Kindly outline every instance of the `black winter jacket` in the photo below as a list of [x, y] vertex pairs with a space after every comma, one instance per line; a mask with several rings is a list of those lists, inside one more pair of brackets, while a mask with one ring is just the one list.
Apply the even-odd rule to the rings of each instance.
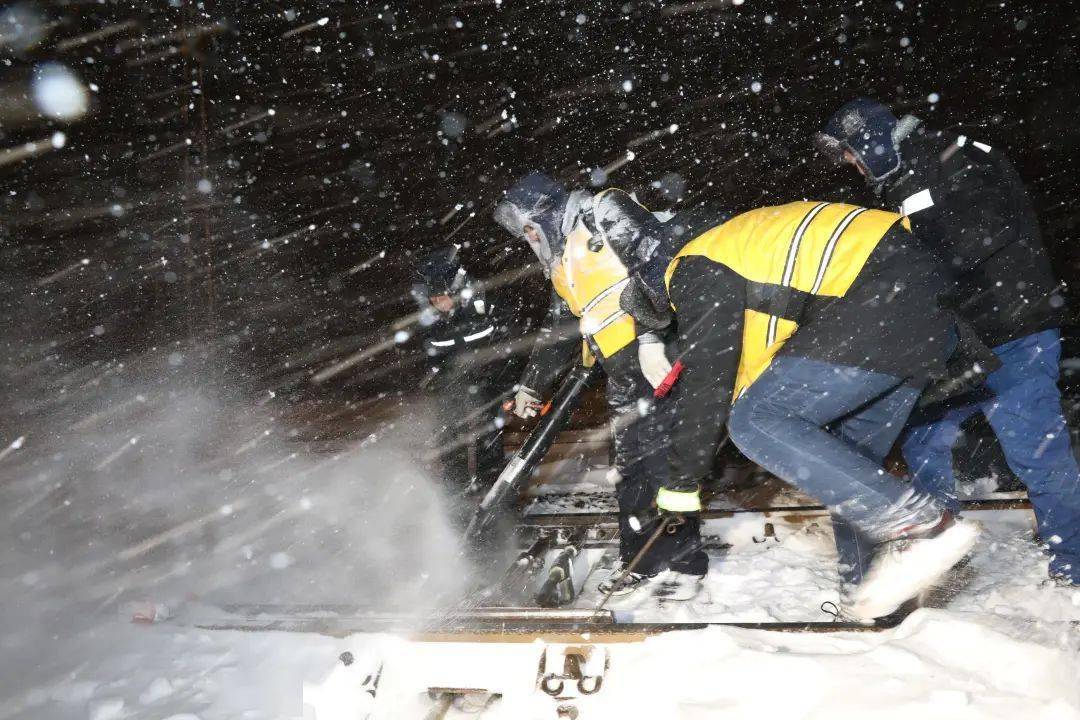
[[[940, 308], [937, 299], [945, 282], [940, 264], [910, 233], [895, 225], [879, 242], [844, 298], [817, 297], [809, 304], [798, 328], [780, 350], [777, 357], [798, 357], [888, 374], [917, 387], [942, 373], [951, 342], [952, 314]], [[677, 419], [672, 439], [670, 490], [691, 491], [709, 472], [728, 417], [741, 356], [748, 289], [746, 280], [724, 265], [699, 256], [683, 258], [671, 278], [670, 297], [677, 310], [678, 338], [668, 357], [681, 360], [685, 368], [672, 393]]]
[[420, 332], [424, 350], [432, 366], [447, 370], [453, 368], [460, 372], [471, 370], [482, 373], [482, 368], [494, 362], [504, 362], [506, 354], [503, 350], [509, 333], [513, 310], [504, 299], [487, 295], [481, 287], [470, 280], [465, 288], [469, 291], [455, 296], [455, 307], [450, 314], [439, 313], [433, 308], [426, 310], [434, 321]]
[[1017, 171], [1003, 154], [987, 145], [964, 136], [921, 129], [902, 143], [901, 154], [904, 164], [900, 173], [884, 187], [884, 200], [889, 209], [896, 209], [910, 217], [913, 231], [940, 256], [951, 275], [952, 286], [946, 300], [964, 318], [970, 322], [986, 345], [994, 346], [1064, 323], [1066, 313], [1061, 284], [1055, 280], [1042, 242], [1034, 210]]

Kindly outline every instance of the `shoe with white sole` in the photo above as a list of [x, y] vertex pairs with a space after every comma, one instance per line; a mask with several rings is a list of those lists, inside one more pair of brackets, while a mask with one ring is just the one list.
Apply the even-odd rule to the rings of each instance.
[[603, 595], [610, 593], [612, 598], [624, 597], [632, 593], [650, 581], [651, 577], [636, 572], [624, 573], [625, 564], [620, 562], [614, 567], [609, 576], [598, 584], [598, 590]]
[[1052, 574], [1039, 584], [1044, 587], [1051, 587], [1071, 589], [1080, 589], [1080, 583], [1073, 582], [1071, 578], [1063, 574]]
[[851, 603], [843, 609], [846, 614], [858, 619], [869, 620], [886, 616], [898, 609], [904, 602], [920, 594], [965, 557], [974, 545], [982, 529], [979, 523], [954, 517], [951, 513], [944, 513], [940, 521], [928, 528], [902, 534], [896, 539], [882, 544], [862, 581], [852, 594]]
[[704, 575], [695, 575], [668, 569], [662, 572], [650, 581], [654, 598], [665, 601], [682, 602], [693, 600], [698, 596], [703, 586]]

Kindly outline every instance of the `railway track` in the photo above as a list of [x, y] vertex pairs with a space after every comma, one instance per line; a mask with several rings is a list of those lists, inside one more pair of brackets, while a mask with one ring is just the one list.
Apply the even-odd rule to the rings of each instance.
[[[617, 512], [540, 512], [524, 516], [517, 527], [521, 528], [572, 527], [600, 527], [617, 525]], [[816, 504], [778, 506], [766, 508], [708, 508], [699, 515], [704, 520], [721, 520], [740, 516], [759, 515], [765, 518], [790, 518], [796, 520], [828, 517], [828, 511], [825, 506]], [[1031, 504], [1024, 493], [1010, 493], [1008, 497], [962, 501], [962, 512], [975, 512], [1017, 510], [1031, 510]]]
[[[895, 627], [918, 606], [913, 603], [895, 614], [869, 625], [837, 621], [762, 622], [710, 621], [645, 623], [621, 620], [618, 611], [573, 607], [540, 607], [534, 604], [507, 604], [505, 596], [488, 593], [484, 599], [471, 598], [455, 608], [433, 615], [387, 611], [358, 605], [338, 604], [287, 605], [253, 603], [204, 608], [186, 621], [203, 629], [258, 631], [310, 632], [342, 637], [356, 633], [392, 632], [423, 640], [529, 642], [540, 638], [553, 641], [626, 642], [668, 632], [716, 627], [729, 627], [780, 632], [878, 632]], [[516, 529], [523, 551], [507, 571], [507, 578], [518, 571], [512, 582], [505, 578], [503, 583], [538, 588], [560, 552], [565, 556], [568, 543], [573, 543], [574, 555], [583, 557], [592, 551], [594, 559], [615, 547], [617, 515], [613, 512], [536, 513], [523, 518]], [[720, 520], [760, 515], [764, 528], [773, 522], [802, 523], [828, 517], [827, 509], [819, 504], [763, 508], [710, 508], [702, 514], [703, 520]], [[1022, 495], [964, 502], [965, 513], [1030, 509], [1030, 502]], [[714, 539], [706, 538], [706, 547], [714, 550], [723, 547]], [[577, 584], [570, 594], [574, 599], [582, 587]], [[518, 593], [515, 598], [527, 597], [529, 593]]]
[[377, 613], [361, 607], [328, 609], [324, 606], [301, 606], [231, 605], [221, 607], [221, 614], [210, 614], [194, 619], [191, 624], [201, 629], [216, 630], [307, 632], [339, 637], [360, 633], [399, 633], [418, 641], [467, 641], [532, 642], [539, 639], [551, 642], [629, 642], [668, 632], [704, 629], [710, 627], [725, 627], [782, 632], [874, 632], [895, 628], [915, 607], [910, 608], [870, 625], [838, 621], [774, 622], [741, 622], [735, 621], [647, 623], [619, 622], [612, 610], [521, 608], [480, 608], [450, 612], [437, 618], [403, 613]]

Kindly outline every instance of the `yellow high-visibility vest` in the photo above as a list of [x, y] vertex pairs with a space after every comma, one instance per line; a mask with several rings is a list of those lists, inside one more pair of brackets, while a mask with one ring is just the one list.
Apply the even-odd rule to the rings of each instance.
[[758, 378], [798, 326], [799, 309], [808, 296], [844, 297], [882, 237], [898, 222], [909, 229], [907, 221], [898, 214], [838, 203], [816, 202], [795, 202], [786, 205], [761, 208], [739, 215], [693, 239], [678, 252], [666, 270], [665, 282], [670, 291], [671, 279], [682, 257], [702, 256], [727, 267], [748, 281], [748, 303], [745, 311], [741, 354], [734, 396], [738, 396]]
[[[591, 338], [604, 358], [610, 357], [636, 339], [636, 327], [633, 318], [619, 307], [619, 299], [622, 291], [630, 281], [626, 268], [601, 233], [596, 239], [583, 221], [579, 220], [566, 239], [564, 248], [558, 264], [552, 269], [551, 280], [556, 291], [567, 303], [574, 315], [580, 318], [579, 325], [583, 338]], [[586, 365], [592, 364], [587, 341], [583, 346], [583, 359]], [[605, 193], [601, 193], [594, 198], [594, 204]]]

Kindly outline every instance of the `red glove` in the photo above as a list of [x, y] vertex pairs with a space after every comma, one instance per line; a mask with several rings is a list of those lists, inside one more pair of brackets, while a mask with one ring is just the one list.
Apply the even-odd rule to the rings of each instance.
[[658, 399], [666, 397], [669, 393], [683, 370], [684, 366], [681, 360], [676, 360], [671, 369], [659, 386], [654, 389], [654, 397]]

